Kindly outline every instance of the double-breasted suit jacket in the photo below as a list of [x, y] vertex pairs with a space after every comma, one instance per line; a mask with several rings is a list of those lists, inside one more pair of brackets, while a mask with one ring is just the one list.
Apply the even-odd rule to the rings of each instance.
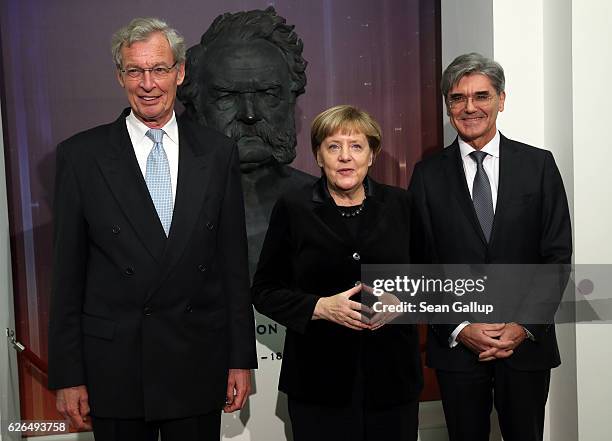
[[125, 124], [128, 108], [116, 121], [78, 134], [58, 146], [55, 209], [54, 283], [52, 292], [49, 343], [49, 387], [55, 389], [84, 384], [88, 389], [91, 411], [97, 417], [163, 419], [187, 417], [219, 409], [224, 405], [228, 368], [251, 368], [256, 366], [253, 317], [250, 299], [244, 216], [237, 148], [229, 139], [182, 116], [178, 118], [179, 136], [179, 156], [178, 179], [171, 229], [166, 238], [135, 156]]
[[[410, 187], [414, 203], [413, 242], [413, 254], [415, 262], [457, 264], [469, 263], [512, 264], [570, 264], [572, 251], [571, 227], [567, 200], [560, 174], [550, 152], [511, 140], [501, 135], [498, 195], [491, 238], [487, 244], [476, 215], [467, 185], [457, 140], [442, 151], [420, 162], [415, 168]], [[543, 370], [560, 365], [560, 360], [554, 326], [541, 324], [527, 326], [536, 340], [526, 340], [516, 348], [513, 355], [505, 360], [512, 368], [522, 370]], [[428, 338], [427, 357], [429, 366], [450, 371], [467, 371], [478, 366], [478, 357], [463, 345], [449, 348], [449, 337], [458, 324], [431, 326]]]
[[[361, 369], [363, 374], [364, 405], [370, 408], [382, 408], [410, 402], [417, 397], [422, 387], [422, 376], [418, 345], [418, 334], [414, 325], [386, 325], [375, 331], [356, 331], [326, 320], [311, 320], [315, 306], [320, 297], [334, 295], [352, 288], [361, 278], [361, 264], [409, 263], [410, 200], [407, 191], [377, 183], [367, 177], [367, 197], [356, 234], [351, 234], [327, 190], [325, 178], [282, 196], [274, 207], [252, 287], [254, 304], [258, 311], [287, 326], [279, 388], [293, 399], [332, 406], [346, 406], [350, 404], [357, 371]], [[360, 301], [359, 294], [350, 299]]]

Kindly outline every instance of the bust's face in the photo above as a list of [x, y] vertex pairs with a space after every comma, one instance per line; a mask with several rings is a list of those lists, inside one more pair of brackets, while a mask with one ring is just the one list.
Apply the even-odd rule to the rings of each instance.
[[263, 40], [245, 41], [216, 41], [205, 54], [199, 82], [202, 87], [200, 109], [207, 125], [220, 131], [238, 143], [242, 171], [246, 172], [271, 163], [275, 160], [280, 163], [289, 163], [294, 159], [296, 139], [294, 117], [295, 97], [291, 89], [291, 80], [288, 66], [279, 49], [270, 42]]

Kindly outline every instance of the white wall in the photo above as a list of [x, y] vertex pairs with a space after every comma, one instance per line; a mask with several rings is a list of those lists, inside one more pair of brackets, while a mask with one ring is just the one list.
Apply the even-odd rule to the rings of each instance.
[[[450, 64], [456, 56], [470, 52], [477, 52], [489, 57], [493, 57], [493, 5], [492, 0], [441, 0], [441, 33], [442, 65], [443, 69]], [[444, 138], [444, 144], [448, 145], [455, 139], [456, 133], [445, 113], [443, 118]]]
[[[503, 1], [494, 1], [494, 56], [505, 68], [508, 82], [506, 108], [498, 127], [507, 134], [549, 149], [553, 152], [564, 179], [573, 214], [575, 249], [575, 262], [579, 264], [610, 263], [612, 258], [608, 228], [612, 223], [611, 198], [607, 189], [612, 185], [612, 179], [606, 157], [612, 143], [607, 136], [608, 112], [602, 110], [607, 104], [604, 90], [612, 64], [609, 46], [612, 36], [609, 24], [612, 18], [610, 2], [602, 0], [525, 0]], [[612, 326], [585, 324], [557, 326], [564, 365], [553, 371], [547, 416], [547, 439], [558, 441], [597, 441], [609, 438], [612, 427], [610, 398], [612, 391], [612, 346]]]
[[[573, 36], [572, 40], [574, 179], [575, 235], [576, 239], [575, 256], [576, 263], [612, 263], [612, 241], [609, 236], [612, 223], [612, 198], [610, 191], [612, 180], [609, 158], [612, 146], [609, 130], [610, 122], [608, 87], [612, 70], [612, 56], [610, 48], [612, 41], [612, 4], [605, 0], [575, 0], [572, 4], [572, 16]], [[602, 325], [583, 324], [576, 327], [576, 342], [578, 385], [578, 424], [580, 441], [596, 441], [610, 439], [612, 431], [612, 324]], [[609, 290], [609, 286], [599, 287]]]
[[520, 0], [508, 1], [502, 0], [493, 3], [494, 33], [494, 58], [503, 66], [506, 76], [506, 99], [505, 110], [499, 117], [498, 129], [508, 136], [536, 146], [544, 146], [544, 79], [542, 74], [543, 62], [543, 10], [541, 1]]
[[[552, 151], [562, 175], [569, 201], [571, 214], [573, 214], [574, 191], [573, 148], [572, 51], [571, 49], [572, 31], [571, 0], [544, 0], [543, 5], [543, 64], [542, 68], [543, 78], [543, 123], [544, 147]], [[546, 439], [558, 441], [578, 441], [578, 412], [576, 358], [576, 329], [573, 324], [557, 325], [557, 333], [563, 365], [553, 371], [547, 411]]]

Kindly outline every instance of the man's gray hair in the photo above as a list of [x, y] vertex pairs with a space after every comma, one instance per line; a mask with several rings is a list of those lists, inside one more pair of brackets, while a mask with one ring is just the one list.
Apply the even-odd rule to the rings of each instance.
[[458, 83], [464, 76], [472, 74], [483, 74], [489, 78], [493, 86], [498, 94], [505, 90], [505, 80], [504, 71], [500, 64], [493, 60], [485, 57], [478, 53], [472, 53], [464, 54], [459, 56], [453, 60], [443, 73], [440, 86], [443, 97], [447, 100], [448, 94], [452, 87]]
[[148, 18], [135, 18], [126, 26], [121, 28], [113, 35], [111, 43], [111, 49], [114, 62], [118, 69], [122, 67], [122, 57], [121, 50], [124, 46], [129, 47], [135, 42], [147, 40], [154, 33], [159, 32], [163, 34], [167, 39], [173, 54], [175, 62], [179, 64], [184, 63], [186, 51], [184, 39], [175, 29], [169, 27], [166, 22], [157, 18], [150, 17]]

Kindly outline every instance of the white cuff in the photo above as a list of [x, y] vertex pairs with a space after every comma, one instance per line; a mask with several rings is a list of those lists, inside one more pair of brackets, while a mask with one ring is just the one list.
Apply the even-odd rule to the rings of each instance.
[[458, 345], [459, 342], [456, 339], [459, 334], [466, 326], [470, 324], [470, 322], [466, 321], [464, 321], [464, 322], [457, 326], [453, 332], [451, 334], [449, 338], [449, 346], [452, 348]]

